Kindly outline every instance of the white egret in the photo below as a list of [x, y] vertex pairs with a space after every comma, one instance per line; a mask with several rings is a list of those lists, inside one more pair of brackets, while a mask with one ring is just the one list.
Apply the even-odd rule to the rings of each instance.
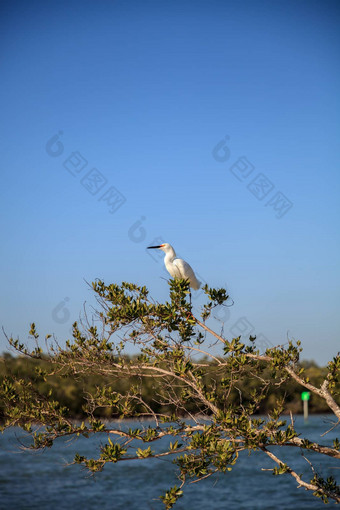
[[187, 262], [182, 259], [176, 257], [175, 251], [171, 245], [166, 243], [156, 246], [151, 246], [147, 249], [158, 249], [162, 250], [165, 254], [164, 261], [165, 266], [170, 275], [174, 278], [188, 279], [191, 288], [197, 290], [200, 288], [201, 282], [198, 281], [192, 268]]

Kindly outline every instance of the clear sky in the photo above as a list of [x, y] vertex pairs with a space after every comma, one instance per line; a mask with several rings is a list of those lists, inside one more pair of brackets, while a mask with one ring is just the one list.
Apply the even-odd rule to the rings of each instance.
[[[85, 301], [91, 302], [91, 292], [85, 282], [102, 277], [106, 283], [128, 281], [147, 285], [156, 300], [166, 299], [168, 291], [162, 261], [144, 248], [161, 240], [171, 243], [179, 255], [190, 262], [201, 278], [213, 286], [227, 286], [236, 305], [218, 312], [227, 338], [240, 331], [256, 333], [272, 345], [287, 342], [288, 337], [302, 340], [305, 358], [323, 364], [340, 350], [339, 329], [339, 89], [340, 2], [327, 0], [175, 1], [7, 1], [1, 2], [0, 22], [1, 56], [0, 104], [1, 118], [1, 294], [0, 323], [8, 333], [25, 339], [30, 321], [35, 321], [41, 334], [54, 332], [62, 344]], [[7, 347], [3, 334], [0, 339], [0, 351]], [[197, 308], [202, 302], [201, 294], [193, 300]]]

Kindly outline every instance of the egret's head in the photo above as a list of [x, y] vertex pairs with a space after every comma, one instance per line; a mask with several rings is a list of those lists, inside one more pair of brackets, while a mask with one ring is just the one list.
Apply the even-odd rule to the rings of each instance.
[[173, 252], [173, 249], [171, 245], [167, 243], [166, 243], [159, 245], [155, 246], [151, 246], [147, 248], [150, 249], [160, 249], [164, 252], [167, 253], [172, 250]]

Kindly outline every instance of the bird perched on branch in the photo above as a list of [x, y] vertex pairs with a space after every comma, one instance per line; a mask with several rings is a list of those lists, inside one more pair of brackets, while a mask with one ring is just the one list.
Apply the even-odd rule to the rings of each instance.
[[165, 253], [164, 262], [166, 268], [169, 273], [173, 278], [177, 278], [186, 279], [189, 281], [190, 287], [196, 290], [200, 289], [201, 282], [197, 280], [194, 271], [188, 263], [182, 259], [176, 257], [176, 253], [172, 246], [166, 243], [156, 246], [151, 246], [147, 249], [160, 249]]

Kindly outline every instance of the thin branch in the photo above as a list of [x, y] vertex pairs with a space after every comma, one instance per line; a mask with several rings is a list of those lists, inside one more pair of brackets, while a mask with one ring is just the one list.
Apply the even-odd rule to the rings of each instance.
[[[340, 497], [335, 494], [327, 492], [323, 488], [311, 483], [308, 483], [302, 480], [301, 478], [295, 471], [288, 467], [288, 473], [299, 483], [298, 488], [303, 487], [307, 489], [307, 490], [311, 490], [315, 492], [318, 491], [324, 494], [338, 503], [340, 503]], [[281, 460], [266, 448], [267, 447], [262, 446], [261, 449], [275, 462], [279, 465], [284, 464]]]

